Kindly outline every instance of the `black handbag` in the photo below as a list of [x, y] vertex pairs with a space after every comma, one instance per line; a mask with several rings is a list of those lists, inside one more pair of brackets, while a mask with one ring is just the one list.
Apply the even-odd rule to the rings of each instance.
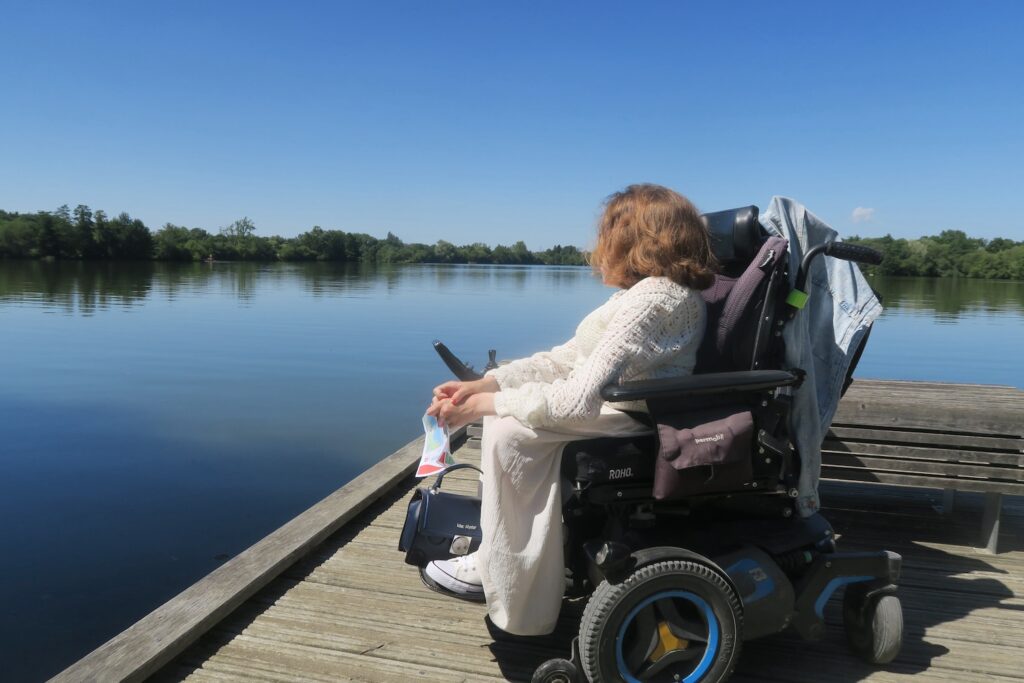
[[397, 549], [406, 553], [405, 562], [422, 568], [431, 561], [448, 559], [452, 557], [471, 553], [479, 548], [482, 536], [480, 528], [481, 502], [479, 497], [444, 492], [440, 490], [445, 474], [459, 469], [470, 468], [480, 472], [479, 468], [473, 465], [463, 463], [450, 466], [439, 474], [433, 486], [429, 488], [421, 487], [416, 489], [410, 502]]

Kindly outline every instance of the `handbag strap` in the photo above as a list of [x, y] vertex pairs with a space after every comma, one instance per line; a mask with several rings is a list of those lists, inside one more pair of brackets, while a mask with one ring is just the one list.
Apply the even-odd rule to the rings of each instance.
[[469, 468], [475, 470], [480, 473], [483, 474], [482, 470], [477, 466], [467, 463], [457, 463], [446, 468], [438, 474], [433, 488], [434, 492], [440, 489], [443, 481], [444, 476], [450, 472], [461, 469]]

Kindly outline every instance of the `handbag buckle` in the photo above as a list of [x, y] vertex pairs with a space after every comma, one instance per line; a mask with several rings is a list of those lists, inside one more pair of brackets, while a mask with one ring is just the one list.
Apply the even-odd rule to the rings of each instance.
[[452, 542], [449, 550], [452, 555], [467, 555], [470, 549], [472, 540], [470, 536], [455, 535]]

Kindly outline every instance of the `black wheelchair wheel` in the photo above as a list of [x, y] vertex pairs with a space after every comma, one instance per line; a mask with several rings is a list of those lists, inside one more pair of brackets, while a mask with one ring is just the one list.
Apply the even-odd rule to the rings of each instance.
[[552, 659], [546, 661], [536, 669], [531, 679], [531, 683], [580, 683], [580, 678], [578, 670], [575, 664], [568, 660], [562, 659]]
[[601, 583], [589, 601], [583, 615], [579, 641], [584, 672], [591, 683], [718, 683], [728, 678], [737, 662], [741, 643], [742, 613], [739, 600], [727, 580], [717, 571], [699, 563], [673, 560], [648, 565], [637, 570], [619, 584]]
[[865, 587], [860, 585], [851, 585], [846, 588], [843, 599], [843, 616], [844, 628], [850, 648], [869, 664], [885, 664], [891, 662], [897, 655], [902, 647], [903, 635], [903, 617], [902, 608], [899, 598], [893, 595], [867, 596]]

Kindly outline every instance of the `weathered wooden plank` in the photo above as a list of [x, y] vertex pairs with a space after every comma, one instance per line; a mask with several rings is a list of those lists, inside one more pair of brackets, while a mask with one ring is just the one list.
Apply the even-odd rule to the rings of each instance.
[[822, 465], [821, 478], [839, 481], [850, 481], [902, 486], [914, 486], [941, 489], [952, 487], [962, 491], [985, 492], [995, 492], [1013, 495], [1020, 493], [1020, 484], [1007, 482], [960, 479], [950, 477], [928, 476], [909, 474], [900, 474], [872, 471], [859, 468]]
[[237, 556], [53, 678], [52, 681], [138, 681], [151, 674], [298, 559], [352, 519], [414, 469], [421, 449], [421, 442], [418, 438], [384, 459], [320, 502]]
[[926, 447], [885, 443], [873, 443], [857, 441], [826, 439], [822, 445], [822, 451], [844, 452], [861, 455], [870, 455], [954, 463], [959, 462], [977, 463], [990, 465], [994, 469], [1024, 469], [1024, 453], [1014, 453], [979, 451], [961, 449]]
[[315, 647], [282, 643], [278, 640], [241, 634], [232, 639], [232, 653], [215, 653], [203, 666], [217, 666], [222, 663], [229, 663], [240, 669], [274, 680], [293, 681], [321, 681], [328, 683], [341, 679], [378, 683], [391, 683], [395, 681], [435, 681], [439, 683], [449, 683], [453, 681], [492, 682], [501, 678], [470, 673], [454, 672], [441, 657], [431, 665], [375, 655], [371, 653], [350, 653], [331, 650], [329, 658]]
[[1024, 470], [1017, 467], [1004, 467], [944, 462], [919, 459], [906, 459], [894, 457], [873, 457], [855, 453], [830, 450], [822, 450], [822, 465], [862, 468], [875, 472], [887, 472], [942, 476], [955, 479], [968, 478], [983, 480], [1020, 483], [1020, 493], [1024, 494]]
[[980, 384], [974, 387], [956, 384], [942, 385], [935, 383], [860, 381], [855, 382], [840, 402], [834, 419], [836, 423], [863, 426], [894, 426], [908, 428], [940, 429], [951, 432], [986, 433], [994, 435], [1021, 436], [1024, 428], [1024, 393], [1011, 387], [987, 388]]
[[978, 433], [1007, 436], [1019, 436], [1018, 425], [1024, 424], [1020, 411], [1010, 408], [967, 408], [961, 405], [933, 405], [887, 401], [877, 401], [853, 403], [844, 400], [840, 404], [834, 419], [837, 423], [879, 426], [892, 426], [931, 429], [937, 424], [944, 424], [946, 431], [962, 433]]
[[924, 431], [881, 428], [876, 429], [851, 426], [833, 422], [827, 437], [836, 440], [875, 443], [909, 444], [953, 449], [964, 448], [974, 451], [989, 452], [1002, 452], [1017, 454], [1024, 452], [1024, 439], [1017, 437], [1006, 438], [981, 435], [968, 435], [950, 434], [935, 430]]
[[929, 399], [935, 398], [944, 399], [951, 396], [967, 396], [997, 400], [1002, 399], [1017, 400], [1019, 388], [1008, 385], [998, 385], [907, 380], [867, 379], [856, 378], [846, 395], [862, 396], [908, 396]]

